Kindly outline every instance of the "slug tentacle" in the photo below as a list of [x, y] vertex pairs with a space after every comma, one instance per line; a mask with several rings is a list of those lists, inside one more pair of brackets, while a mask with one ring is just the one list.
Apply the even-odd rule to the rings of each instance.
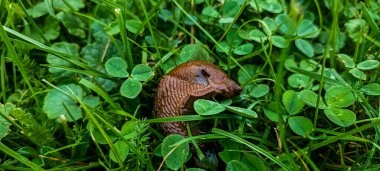
[[[162, 78], [157, 89], [157, 93], [155, 101], [155, 109], [157, 112], [157, 117], [166, 117], [181, 116], [187, 114], [194, 113], [193, 105], [194, 101], [201, 98], [205, 99], [220, 95], [225, 97], [229, 97], [240, 94], [241, 90], [240, 86], [238, 85], [232, 80], [218, 67], [210, 63], [203, 61], [191, 61], [179, 65]], [[187, 137], [186, 123], [182, 122], [168, 122], [166, 123], [162, 123], [161, 126], [166, 134], [180, 134]], [[191, 131], [194, 136], [201, 133], [195, 129]]]

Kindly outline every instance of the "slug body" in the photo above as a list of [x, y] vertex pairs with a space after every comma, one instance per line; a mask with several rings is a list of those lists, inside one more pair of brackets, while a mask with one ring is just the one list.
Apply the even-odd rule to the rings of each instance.
[[[167, 117], [180, 116], [188, 114], [194, 114], [193, 104], [196, 99], [205, 99], [221, 95], [225, 97], [229, 97], [240, 94], [242, 88], [232, 80], [217, 66], [205, 61], [191, 61], [179, 65], [170, 71], [168, 74], [164, 75], [158, 86], [155, 102], [155, 109], [157, 112], [157, 117]], [[188, 136], [185, 122], [168, 122], [160, 124], [166, 134], [180, 134], [186, 137]], [[200, 131], [196, 129], [192, 130], [192, 134], [197, 135]]]

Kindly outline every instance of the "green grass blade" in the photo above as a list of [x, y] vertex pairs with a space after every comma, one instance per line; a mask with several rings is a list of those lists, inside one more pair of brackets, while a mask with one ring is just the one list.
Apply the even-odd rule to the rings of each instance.
[[244, 145], [245, 145], [256, 152], [257, 152], [263, 155], [272, 161], [280, 166], [285, 170], [290, 170], [290, 168], [288, 168], [288, 166], [283, 163], [277, 158], [265, 150], [251, 143], [246, 140], [242, 139], [242, 138], [237, 136], [233, 134], [220, 129], [214, 128], [213, 127], [212, 132], [213, 132], [220, 135], [231, 138], [233, 140]]
[[94, 115], [80, 99], [76, 97], [77, 100], [80, 104], [86, 115], [89, 117], [91, 121], [95, 126], [101, 134], [106, 141], [111, 150], [115, 155], [117, 161], [120, 167], [121, 167], [124, 165], [122, 160], [121, 159], [118, 151], [113, 144], [113, 143], [108, 135], [98, 121], [95, 117]]
[[23, 64], [22, 63], [20, 58], [16, 52], [15, 48], [10, 41], [10, 40], [7, 34], [4, 29], [6, 28], [5, 26], [1, 25], [0, 28], [0, 36], [5, 44], [7, 48], [10, 55], [9, 57], [11, 58], [19, 70], [23, 78], [23, 79], [28, 86], [29, 90], [34, 98], [37, 105], [37, 106], [41, 106], [40, 105], [39, 99], [36, 96], [34, 89], [30, 81], [31, 76], [29, 76], [25, 69]]
[[4, 152], [6, 154], [13, 157], [14, 158], [27, 166], [33, 169], [34, 170], [45, 170], [39, 166], [26, 158], [23, 156], [14, 151], [8, 147], [4, 144], [0, 142], [0, 150]]
[[1, 88], [0, 100], [2, 100], [4, 104], [5, 103], [7, 98], [6, 95], [6, 86], [5, 86], [7, 78], [6, 79], [7, 72], [6, 74], [7, 69], [6, 71], [5, 59], [6, 61], [5, 57], [6, 51], [4, 50], [0, 53], [2, 53], [0, 57], [0, 86], [1, 84], [0, 88]]
[[[152, 36], [153, 43], [154, 43], [157, 55], [159, 59], [160, 61], [161, 59], [160, 50], [159, 52], [157, 41], [155, 37], [156, 37], [149, 19], [150, 17], [151, 16], [147, 13], [146, 8], [144, 2], [145, 1], [140, 1], [141, 7], [143, 10], [145, 17], [143, 24], [145, 24], [145, 21], [148, 25], [148, 28], [151, 36]], [[157, 9], [160, 6], [163, 1], [164, 0], [160, 0], [153, 8], [151, 12], [149, 13], [152, 14], [153, 14], [153, 10]], [[137, 29], [139, 30], [135, 33], [138, 34], [140, 30], [141, 29]], [[142, 27], [145, 25], [141, 26]]]
[[77, 66], [96, 73], [100, 74], [104, 74], [86, 65], [85, 63], [81, 62], [78, 60], [76, 60], [80, 58], [73, 56], [69, 55], [59, 52], [52, 48], [45, 45], [18, 32], [12, 29], [3, 26], [4, 30], [13, 35], [35, 46], [39, 49], [53, 54], [60, 58], [69, 62]]
[[143, 122], [150, 123], [156, 123], [169, 122], [186, 121], [191, 121], [204, 120], [220, 118], [229, 119], [233, 119], [242, 120], [242, 117], [240, 116], [228, 114], [220, 114], [216, 115], [209, 116], [191, 115], [187, 115], [171, 117], [159, 118], [151, 119], [143, 121]]
[[78, 82], [81, 84], [87, 87], [92, 90], [99, 95], [115, 109], [120, 109], [120, 107], [116, 105], [116, 104], [108, 94], [95, 84], [83, 78]]
[[[30, 22], [32, 26], [35, 29], [39, 35], [43, 40], [45, 42], [49, 45], [50, 43], [50, 41], [46, 39], [46, 38], [43, 33], [41, 29], [36, 23], [30, 15], [29, 16], [27, 10], [21, 0], [18, 0], [19, 3], [23, 11], [26, 15], [25, 15], [29, 23]], [[48, 11], [51, 12], [49, 9], [51, 9], [51, 4], [49, 4], [50, 2], [50, 0], [45, 0], [45, 2], [47, 6]], [[51, 16], [54, 16], [54, 12], [53, 15]]]
[[130, 140], [128, 140], [122, 135], [121, 134], [119, 131], [115, 130], [114, 126], [112, 125], [104, 119], [97, 114], [95, 114], [95, 115], [100, 121], [120, 138], [123, 142], [127, 144], [132, 151], [137, 155], [141, 162], [145, 163], [147, 162], [143, 155], [137, 150], [140, 150], [136, 148], [135, 145], [130, 142]]
[[380, 30], [374, 19], [370, 14], [367, 7], [366, 8], [366, 3], [362, 2], [361, 1], [362, 11], [364, 15], [364, 16], [369, 24], [369, 25], [374, 33], [375, 37], [378, 37], [380, 34]]
[[116, 9], [115, 12], [116, 17], [118, 22], [121, 36], [123, 44], [126, 50], [126, 57], [128, 64], [128, 72], [131, 72], [132, 68], [133, 70], [134, 64], [131, 49], [131, 47], [129, 43], [128, 35], [127, 30], [125, 27], [125, 21], [120, 9]]
[[[241, 15], [249, 1], [248, 0], [244, 0], [244, 1], [239, 10], [236, 16], [235, 16], [233, 21], [232, 21], [224, 32], [222, 36], [220, 36], [220, 37], [217, 42], [218, 42], [218, 45], [222, 40], [225, 36], [226, 36], [228, 32], [236, 22], [238, 19], [240, 15]], [[215, 49], [216, 48], [215, 44], [212, 49]]]
[[322, 147], [337, 141], [343, 138], [345, 138], [353, 134], [358, 133], [360, 132], [380, 125], [380, 120], [378, 119], [374, 120], [372, 122], [361, 126], [353, 129], [344, 133], [338, 135], [334, 137], [318, 143], [314, 143], [311, 147], [312, 150], [315, 150]]
[[103, 78], [110, 79], [109, 76], [103, 73], [99, 72], [94, 72], [94, 70], [85, 70], [79, 69], [63, 66], [55, 66], [47, 64], [41, 64], [41, 66], [45, 66], [45, 67], [61, 69], [66, 71], [70, 71], [75, 73], [80, 74], [96, 77], [100, 77]]

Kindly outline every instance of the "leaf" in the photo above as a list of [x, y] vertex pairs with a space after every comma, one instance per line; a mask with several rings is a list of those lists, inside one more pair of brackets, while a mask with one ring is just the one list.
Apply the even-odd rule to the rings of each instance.
[[281, 36], [271, 36], [272, 44], [277, 47], [280, 48], [285, 48], [289, 46], [289, 42], [284, 38]]
[[217, 52], [222, 53], [227, 52], [228, 53], [229, 52], [231, 48], [226, 41], [223, 41], [218, 44], [220, 45], [216, 47]]
[[130, 121], [125, 122], [121, 129], [120, 134], [124, 136], [123, 137], [127, 139], [130, 138], [137, 136], [138, 132], [140, 128], [139, 124], [141, 124], [137, 121], [130, 120]]
[[[91, 25], [91, 33], [94, 38], [95, 42], [88, 44], [82, 49], [81, 53], [83, 56], [83, 61], [91, 67], [95, 68], [101, 72], [106, 73], [104, 66], [104, 60], [117, 56], [121, 56], [124, 54], [120, 51], [124, 51], [124, 47], [120, 41], [116, 39], [117, 40], [111, 40], [110, 37], [103, 27], [106, 27], [94, 21]], [[118, 86], [117, 83], [109, 79], [99, 77], [95, 77], [94, 82], [108, 92], [112, 90]]]
[[153, 73], [152, 69], [148, 66], [144, 64], [140, 64], [136, 65], [133, 69], [131, 73], [131, 76], [136, 79], [141, 81], [145, 81], [152, 77], [154, 73]]
[[220, 18], [218, 21], [219, 24], [228, 24], [233, 22], [234, 18], [230, 17], [228, 18]]
[[165, 21], [167, 21], [173, 17], [173, 16], [172, 12], [166, 9], [161, 9], [161, 10], [158, 15], [159, 17], [160, 18]]
[[180, 135], [176, 134], [173, 134], [166, 137], [165, 138], [162, 143], [161, 150], [162, 156], [167, 157], [165, 156], [170, 155], [166, 158], [165, 162], [167, 166], [171, 169], [176, 170], [178, 169], [184, 164], [186, 156], [189, 154], [189, 145], [186, 143], [183, 144], [179, 146], [171, 153], [170, 154], [171, 150], [175, 147], [169, 147], [172, 145], [184, 139], [184, 137]]
[[237, 160], [233, 160], [227, 163], [226, 171], [250, 171], [250, 170], [246, 164]]
[[206, 7], [202, 10], [202, 15], [204, 15], [210, 17], [217, 18], [218, 16], [218, 12], [215, 8], [208, 6]]
[[241, 68], [238, 70], [238, 80], [239, 84], [244, 85], [242, 84], [246, 84], [246, 82], [252, 77], [250, 76], [254, 76], [257, 73], [258, 67], [257, 65], [249, 64], [245, 65], [243, 65], [243, 67], [247, 72], [248, 73], [244, 72]]
[[271, 32], [274, 32], [277, 28], [277, 26], [275, 20], [271, 18], [267, 17], [266, 16], [263, 20], [263, 21], [268, 27]]
[[278, 113], [276, 112], [279, 112], [282, 117], [282, 119], [286, 119], [287, 117], [287, 113], [286, 113], [284, 108], [280, 103], [276, 102], [272, 102], [265, 106], [264, 111], [265, 116], [269, 119], [274, 122], [279, 122]]
[[[143, 23], [141, 21], [135, 20], [131, 19], [133, 20], [126, 20], [125, 22], [125, 26], [127, 30], [135, 34], [136, 34], [138, 30], [142, 25]], [[144, 31], [144, 27], [143, 27], [138, 34], [140, 34]]]
[[89, 44], [88, 44], [82, 49], [81, 53], [85, 59], [84, 61], [92, 67], [97, 68], [98, 66], [102, 66], [104, 62], [104, 59], [108, 59], [114, 57], [118, 57], [123, 56], [123, 53], [119, 51], [124, 51], [125, 49], [120, 41], [116, 39], [117, 40], [111, 40], [109, 35], [108, 34], [105, 30], [104, 26], [96, 22], [95, 22], [91, 25], [91, 29], [92, 37], [93, 35], [95, 41], [93, 43]]
[[227, 110], [231, 112], [245, 117], [252, 118], [257, 118], [258, 116], [256, 112], [252, 110], [238, 107], [229, 106], [225, 106]]
[[42, 28], [43, 33], [44, 37], [48, 40], [53, 40], [57, 38], [60, 34], [60, 30], [59, 21], [53, 17], [49, 16], [50, 17], [46, 17], [45, 23]]
[[305, 137], [309, 136], [310, 134], [313, 130], [313, 125], [310, 119], [307, 118], [303, 116], [293, 116], [295, 117], [290, 117], [288, 123], [289, 121], [289, 126], [293, 132], [297, 134], [298, 135]]
[[364, 36], [363, 35], [367, 33], [369, 28], [367, 23], [365, 20], [361, 19], [352, 19], [345, 23], [345, 27], [347, 28], [348, 36], [355, 42], [361, 42], [364, 40]]
[[[96, 128], [92, 122], [89, 122], [86, 127], [90, 132], [91, 136], [92, 136], [96, 143], [102, 144], [106, 144], [108, 143], [104, 136], [103, 135], [99, 130], [100, 129]], [[119, 138], [118, 137], [110, 128], [103, 128], [105, 132], [105, 133], [113, 143], [115, 141]]]
[[231, 30], [227, 33], [226, 38], [226, 40], [229, 46], [233, 48], [235, 48], [239, 46], [243, 41], [244, 40], [239, 37], [239, 33], [235, 30]]
[[249, 3], [252, 8], [256, 11], [261, 13], [263, 11], [262, 6], [265, 5], [265, 1], [259, 0], [255, 1], [250, 1], [250, 3]]
[[368, 95], [370, 95], [379, 96], [380, 94], [380, 85], [377, 83], [369, 83], [371, 84], [364, 85], [360, 90]]
[[253, 40], [259, 43], [264, 42], [267, 40], [267, 37], [262, 31], [255, 29], [253, 31], [252, 29], [249, 33], [249, 36], [250, 40]]
[[359, 79], [362, 80], [366, 80], [367, 78], [366, 74], [362, 71], [357, 68], [353, 68], [349, 70], [349, 74], [350, 72], [354, 77]]
[[38, 155], [39, 155], [38, 151], [35, 149], [31, 147], [22, 147], [18, 149], [17, 152], [18, 153], [22, 155], [22, 156], [29, 157], [34, 157]]
[[342, 49], [345, 45], [346, 38], [346, 34], [343, 32], [339, 32], [339, 34], [336, 34], [335, 37], [336, 37], [335, 39], [337, 40], [336, 45], [335, 44], [336, 49]]
[[187, 16], [184, 21], [185, 24], [191, 26], [195, 25], [196, 23], [197, 21], [198, 23], [198, 18], [195, 16], [190, 14], [188, 18]]
[[286, 59], [284, 65], [285, 68], [290, 71], [295, 72], [294, 69], [298, 69], [298, 68], [297, 64], [293, 58], [288, 58], [290, 59]]
[[257, 156], [252, 154], [246, 153], [244, 153], [243, 158], [242, 157], [241, 162], [245, 163], [250, 169], [252, 171], [267, 171], [268, 169], [268, 167], [266, 165], [264, 160]]
[[222, 12], [222, 16], [226, 18], [232, 17], [232, 18], [236, 16], [238, 13], [240, 8], [239, 4], [235, 1], [226, 1], [223, 6]]
[[309, 57], [313, 57], [314, 55], [314, 50], [312, 45], [307, 41], [303, 39], [297, 39], [296, 41], [295, 39], [295, 44], [298, 50], [299, 50], [304, 54]]
[[303, 16], [304, 14], [303, 19], [306, 20], [314, 21], [315, 17], [313, 12], [309, 11], [304, 11], [304, 12]]
[[127, 71], [127, 64], [124, 59], [123, 59], [119, 57], [111, 57], [105, 64], [105, 68], [108, 74], [109, 74], [114, 77], [117, 77], [124, 78], [129, 76], [129, 73]]
[[283, 9], [282, 6], [279, 2], [275, 1], [266, 1], [265, 3], [265, 0], [262, 6], [261, 6], [263, 10], [265, 10], [272, 13], [277, 13], [275, 14], [281, 13]]
[[[203, 49], [199, 49], [198, 48], [197, 46], [193, 44], [189, 45], [186, 45], [183, 47], [180, 55], [172, 57], [163, 63], [163, 66], [162, 66], [165, 72], [166, 73], [178, 65], [188, 61], [193, 57], [195, 57], [201, 54], [204, 54]], [[198, 52], [197, 49], [199, 50]], [[207, 52], [206, 53], [208, 56]]]
[[253, 88], [250, 93], [250, 97], [251, 96], [256, 98], [265, 96], [269, 91], [269, 86], [264, 84], [259, 84]]
[[100, 101], [99, 97], [94, 96], [90, 95], [86, 96], [83, 98], [83, 103], [84, 103], [89, 106], [93, 108], [95, 108], [100, 105], [101, 101]]
[[195, 0], [195, 4], [199, 5], [198, 4], [204, 3], [205, 0]]
[[230, 98], [226, 98], [228, 99], [219, 100], [218, 103], [222, 105], [231, 105], [232, 103], [232, 99]]
[[[85, 7], [85, 5], [82, 0], [54, 0], [53, 6], [56, 10], [57, 9], [64, 11], [72, 11], [70, 10], [78, 11], [83, 8]], [[69, 3], [69, 7], [68, 5]]]
[[[109, 92], [111, 91], [118, 86], [118, 83], [115, 82], [109, 79], [104, 78], [100, 77], [96, 77], [95, 79], [94, 77], [94, 82], [96, 82], [96, 84], [100, 85], [105, 91]], [[106, 72], [104, 68], [100, 66], [97, 69], [102, 72]]]
[[80, 38], [85, 38], [86, 36], [86, 32], [85, 30], [87, 26], [86, 25], [82, 20], [82, 19], [77, 16], [73, 14], [64, 12], [61, 12], [56, 15], [57, 17], [63, 24], [70, 34], [76, 36]]
[[305, 88], [309, 83], [310, 79], [311, 78], [307, 76], [302, 74], [293, 74], [288, 77], [288, 83], [291, 87], [301, 89], [301, 88]]
[[227, 163], [232, 160], [240, 160], [241, 154], [239, 151], [241, 150], [240, 146], [241, 145], [232, 140], [226, 140], [228, 139], [224, 140], [219, 141], [219, 142], [223, 147], [224, 148], [223, 151], [218, 153], [219, 157], [221, 158], [223, 162]]
[[35, 5], [31, 8], [27, 9], [28, 14], [32, 16], [33, 18], [37, 18], [42, 16], [48, 14], [48, 10], [46, 5], [45, 2], [41, 2], [36, 5]]
[[25, 28], [23, 32], [26, 36], [28, 36], [33, 39], [37, 41], [42, 43], [46, 43], [45, 40], [45, 39], [49, 41], [52, 40], [57, 39], [60, 34], [60, 28], [59, 21], [55, 18], [51, 16], [47, 16], [43, 22], [40, 27], [41, 31], [42, 31], [43, 37], [42, 37], [34, 27], [30, 27], [30, 29], [27, 29], [28, 27]]
[[187, 168], [186, 171], [206, 171], [206, 170], [199, 168]]
[[350, 89], [344, 86], [332, 86], [326, 90], [325, 99], [326, 102], [329, 107], [333, 107], [342, 108], [350, 106], [356, 101], [356, 99], [354, 95]]
[[77, 97], [81, 100], [83, 99], [84, 95], [84, 93], [82, 89], [79, 85], [73, 84], [68, 84], [66, 85], [62, 85], [57, 88], [61, 89], [64, 93], [56, 89], [50, 90], [45, 97], [44, 102], [43, 109], [44, 113], [46, 113], [49, 119], [57, 119], [57, 117], [59, 122], [61, 117], [59, 116], [64, 115], [68, 122], [72, 122], [77, 120], [81, 118], [82, 117], [82, 113], [80, 108], [76, 101], [72, 99], [72, 95]]
[[323, 54], [324, 50], [324, 45], [320, 43], [316, 42], [318, 43], [314, 43], [313, 47], [315, 54]]
[[[119, 157], [123, 163], [125, 161], [128, 155], [129, 151], [129, 147], [126, 143], [121, 140], [119, 140], [114, 143], [114, 146], [117, 151], [119, 155]], [[111, 160], [115, 162], [119, 162], [118, 161], [113, 151], [114, 150], [110, 150], [110, 151], [109, 155]]]
[[369, 70], [373, 69], [377, 67], [379, 63], [379, 61], [373, 60], [368, 60], [364, 61], [358, 64], [357, 67], [358, 69], [365, 70]]
[[353, 124], [356, 120], [356, 116], [354, 112], [350, 110], [346, 109], [332, 108], [329, 107], [325, 109], [324, 112], [329, 119], [334, 123], [338, 125], [343, 127], [347, 127]]
[[264, 10], [273, 13], [279, 13], [283, 11], [282, 5], [275, 0], [266, 1], [262, 0], [259, 0], [255, 1], [250, 1], [250, 6], [256, 11], [260, 12], [260, 13]]
[[298, 27], [296, 31], [297, 35], [304, 38], [316, 38], [319, 34], [319, 30], [317, 26], [315, 25], [314, 25], [313, 21], [309, 20], [303, 20]]
[[275, 21], [277, 26], [280, 26], [279, 31], [281, 33], [288, 36], [292, 36], [294, 35], [296, 30], [296, 26], [292, 19], [287, 15], [285, 14], [280, 14], [276, 16]]
[[253, 49], [253, 44], [249, 43], [248, 43], [241, 45], [234, 49], [234, 54], [239, 55], [246, 55], [251, 53]]
[[222, 105], [218, 103], [208, 100], [203, 99], [199, 99], [194, 102], [194, 110], [200, 115], [212, 115], [217, 114], [227, 109]]
[[[59, 42], [61, 43], [56, 43], [51, 46], [51, 48], [59, 52], [70, 55], [75, 56], [79, 56], [79, 47], [77, 44], [64, 42]], [[72, 67], [73, 65], [69, 62], [58, 57], [54, 55], [49, 53], [47, 56], [47, 62], [53, 66], [59, 66], [68, 67]], [[72, 72], [56, 68], [49, 68], [48, 71], [52, 73], [58, 74], [61, 76], [67, 76], [74, 73], [72, 73]]]
[[141, 91], [142, 90], [142, 86], [139, 80], [133, 78], [129, 78], [121, 85], [120, 92], [122, 96], [126, 97], [131, 99], [136, 98]]
[[314, 71], [317, 67], [317, 65], [315, 63], [311, 62], [313, 60], [304, 59], [302, 60], [301, 60], [299, 69], [300, 68], [301, 70], [308, 71]]
[[214, 63], [215, 61], [215, 59], [209, 55], [209, 54], [205, 48], [200, 44], [196, 43], [197, 44], [188, 44], [183, 47], [179, 57], [181, 60], [182, 58], [181, 63], [182, 61], [195, 60], [205, 60], [211, 62], [209, 63]]
[[[300, 93], [299, 91], [298, 98], [303, 101], [310, 106], [315, 107], [317, 106], [317, 101], [318, 95], [312, 91], [308, 90], [302, 90]], [[326, 105], [320, 97], [319, 104], [319, 109], [325, 109], [326, 107]]]
[[103, 29], [110, 35], [115, 35], [120, 34], [120, 28], [118, 22], [114, 21], [112, 22], [106, 27]]
[[295, 90], [288, 90], [284, 92], [282, 96], [282, 102], [286, 110], [290, 115], [294, 115], [299, 113], [303, 108], [305, 105], [305, 103], [303, 101], [299, 100], [298, 95], [300, 93], [293, 91]]
[[248, 31], [244, 30], [240, 30], [238, 33], [239, 37], [245, 40], [250, 40], [249, 33]]
[[344, 64], [346, 68], [355, 68], [355, 64], [352, 58], [345, 54], [338, 54], [338, 57], [340, 61]]
[[[8, 102], [4, 104], [1, 104], [0, 102], [0, 114], [3, 115], [8, 116], [10, 113], [10, 111], [16, 109], [16, 106], [13, 104]], [[8, 122], [2, 117], [0, 117], [1, 122], [2, 121], [4, 121]]]
[[261, 24], [261, 26], [264, 32], [268, 37], [272, 36], [273, 33], [272, 32], [268, 25], [263, 21], [262, 20], [258, 20]]
[[5, 119], [4, 116], [9, 116], [10, 111], [16, 109], [16, 107], [15, 105], [11, 103], [7, 103], [3, 104], [0, 103], [0, 140], [5, 137], [11, 132], [10, 127], [12, 124]]

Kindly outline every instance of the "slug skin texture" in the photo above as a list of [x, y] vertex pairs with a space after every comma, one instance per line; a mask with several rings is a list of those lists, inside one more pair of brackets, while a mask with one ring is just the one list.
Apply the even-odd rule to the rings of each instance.
[[[193, 104], [196, 99], [208, 99], [216, 96], [221, 95], [227, 98], [232, 96], [239, 95], [241, 91], [241, 87], [228, 77], [227, 74], [215, 65], [205, 61], [191, 61], [179, 65], [170, 71], [168, 74], [164, 75], [159, 84], [157, 90], [157, 94], [155, 100], [155, 109], [159, 118], [167, 117], [180, 116], [188, 114], [195, 114]], [[186, 122], [168, 122], [160, 124], [166, 135], [171, 134], [179, 134], [187, 137], [188, 135], [186, 127]], [[202, 132], [197, 129], [191, 129], [192, 135], [198, 135]]]

